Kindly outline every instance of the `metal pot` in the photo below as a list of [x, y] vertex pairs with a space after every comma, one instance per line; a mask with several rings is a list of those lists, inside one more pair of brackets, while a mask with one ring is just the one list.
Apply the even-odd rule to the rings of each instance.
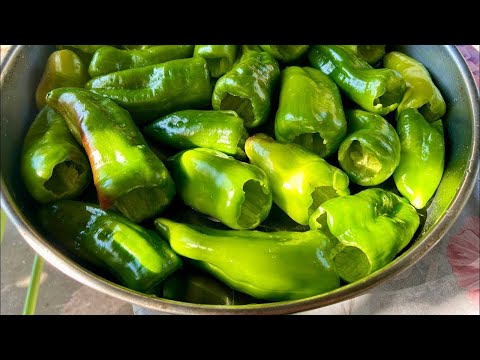
[[13, 46], [4, 58], [0, 77], [1, 95], [1, 197], [2, 207], [23, 237], [37, 253], [65, 274], [84, 284], [109, 295], [142, 307], [165, 312], [187, 314], [280, 314], [304, 311], [325, 306], [355, 297], [406, 269], [421, 259], [446, 233], [462, 210], [472, 191], [479, 171], [479, 94], [467, 65], [455, 46], [421, 46], [398, 46], [394, 48], [419, 60], [427, 67], [447, 102], [447, 113], [444, 118], [447, 151], [444, 177], [427, 212], [427, 217], [419, 236], [413, 240], [406, 251], [387, 266], [359, 281], [324, 294], [300, 300], [243, 306], [219, 306], [184, 303], [158, 298], [133, 291], [111, 282], [82, 267], [56, 248], [39, 232], [34, 215], [35, 209], [34, 202], [27, 192], [21, 179], [19, 165], [23, 139], [36, 113], [35, 98], [34, 94], [48, 56], [54, 50], [54, 46], [28, 46]]

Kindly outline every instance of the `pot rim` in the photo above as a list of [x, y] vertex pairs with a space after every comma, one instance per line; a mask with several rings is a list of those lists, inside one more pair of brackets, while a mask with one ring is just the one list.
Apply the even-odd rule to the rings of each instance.
[[[466, 85], [466, 89], [473, 112], [473, 139], [472, 150], [468, 158], [466, 174], [449, 207], [440, 220], [425, 238], [411, 246], [408, 250], [385, 267], [354, 283], [343, 286], [333, 291], [308, 298], [298, 300], [248, 305], [211, 305], [187, 303], [165, 299], [137, 292], [107, 280], [82, 267], [58, 250], [30, 225], [28, 219], [19, 210], [8, 193], [2, 175], [0, 182], [1, 189], [0, 198], [2, 208], [22, 236], [33, 249], [37, 253], [47, 261], [68, 276], [83, 284], [103, 293], [127, 302], [149, 309], [176, 314], [223, 315], [231, 314], [258, 315], [273, 315], [300, 312], [319, 308], [353, 298], [380, 284], [412, 266], [424, 256], [435, 246], [455, 222], [468, 200], [475, 186], [479, 173], [480, 166], [479, 157], [479, 141], [480, 125], [479, 92], [467, 64], [458, 49], [453, 45], [440, 45], [445, 47], [458, 68]], [[8, 51], [1, 63], [0, 89], [11, 64], [11, 60], [27, 45], [14, 45]]]

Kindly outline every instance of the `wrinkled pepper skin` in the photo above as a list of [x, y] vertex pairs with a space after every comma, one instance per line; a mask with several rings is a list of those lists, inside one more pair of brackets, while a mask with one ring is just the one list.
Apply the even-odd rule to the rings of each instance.
[[312, 216], [310, 223], [312, 229], [319, 228], [323, 230], [321, 224], [326, 223], [331, 234], [340, 241], [332, 252], [332, 256], [339, 276], [347, 282], [354, 282], [368, 275], [390, 263], [394, 258], [411, 240], [419, 225], [419, 216], [414, 207], [410, 205], [406, 199], [398, 196], [391, 192], [377, 188], [371, 188], [349, 196], [334, 198], [324, 202]]
[[207, 62], [208, 67], [212, 78], [218, 78], [230, 71], [236, 59], [237, 49], [237, 45], [195, 45], [194, 54], [195, 57], [203, 57]]
[[258, 302], [256, 300], [245, 294], [237, 292], [222, 283], [210, 275], [199, 271], [193, 272], [190, 268], [189, 271], [178, 271], [164, 281], [162, 294], [164, 298], [179, 301], [196, 304], [227, 305], [241, 305]]
[[88, 79], [87, 68], [80, 58], [73, 52], [69, 50], [60, 50], [52, 53], [48, 59], [41, 79], [37, 87], [35, 96], [37, 108], [40, 110], [46, 105], [46, 100], [45, 98], [48, 92], [56, 88], [65, 87], [79, 87], [83, 88]]
[[384, 66], [397, 71], [402, 75], [405, 80], [407, 85], [407, 89], [400, 104], [397, 109], [397, 114], [408, 108], [417, 109], [427, 121], [432, 122], [437, 120], [446, 114], [446, 104], [439, 90], [434, 83], [427, 69], [418, 61], [400, 52], [389, 52], [384, 59]]
[[253, 128], [262, 125], [267, 119], [271, 110], [271, 99], [273, 91], [279, 80], [280, 76], [280, 69], [278, 64], [274, 58], [269, 54], [265, 52], [247, 51], [242, 56], [237, 64], [226, 74], [221, 77], [217, 82], [213, 91], [212, 102], [213, 109], [218, 110], [234, 110], [244, 120], [246, 128]]
[[369, 65], [374, 65], [380, 61], [385, 54], [385, 45], [342, 45], [340, 46], [352, 52], [357, 56], [366, 61]]
[[294, 142], [317, 154], [321, 157], [327, 157], [337, 150], [346, 134], [347, 127], [340, 94], [338, 89], [334, 82], [319, 70], [307, 67], [290, 66], [284, 69], [281, 76], [281, 85], [279, 106], [275, 118], [275, 136], [278, 141], [284, 143]]
[[157, 233], [146, 229], [133, 223], [116, 212], [103, 210], [97, 205], [68, 200], [64, 200], [42, 207], [39, 213], [40, 224], [47, 233], [70, 252], [91, 266], [110, 273], [121, 285], [140, 292], [148, 292], [171, 274], [181, 267], [182, 263], [181, 259]]
[[151, 150], [130, 116], [128, 112], [109, 99], [92, 93], [88, 90], [72, 88], [63, 88], [54, 90], [47, 95], [47, 103], [63, 115], [72, 133], [83, 146], [87, 153], [93, 173], [94, 182], [102, 209], [107, 209], [114, 206], [127, 217], [134, 222], [139, 222], [159, 214], [168, 206], [175, 194], [175, 187], [173, 181], [163, 163]]
[[156, 46], [150, 46], [146, 48], [125, 50], [109, 46], [102, 47], [96, 51], [89, 65], [88, 72], [92, 78], [111, 73], [123, 70], [142, 67], [159, 64], [171, 60], [187, 58], [193, 55], [194, 45], [158, 45]]
[[430, 124], [416, 109], [406, 109], [399, 113], [397, 119], [397, 131], [400, 139], [401, 147], [401, 153], [400, 162], [396, 170], [393, 175], [395, 183], [400, 193], [409, 200], [412, 205], [418, 209], [424, 208], [435, 192], [443, 176], [445, 156], [445, 144], [443, 126], [441, 119]]
[[327, 161], [296, 144], [281, 144], [264, 134], [259, 133], [247, 139], [245, 146], [245, 151], [251, 163], [257, 166], [267, 174], [273, 194], [273, 201], [292, 219], [299, 224], [308, 225], [310, 216], [324, 201], [337, 196], [344, 196], [349, 194], [349, 180], [347, 175], [339, 169], [331, 165]]
[[256, 228], [268, 215], [272, 204], [272, 195], [267, 177], [263, 171], [256, 166], [239, 161], [218, 151], [205, 148], [197, 148], [181, 152], [168, 160], [167, 164], [177, 187], [177, 191], [185, 204], [202, 213], [212, 216], [230, 228], [239, 230]]
[[211, 100], [212, 88], [210, 81], [210, 77], [206, 62], [202, 57], [172, 60], [164, 63], [145, 67], [125, 70], [101, 76], [91, 80], [85, 86], [93, 92], [109, 98], [130, 112], [134, 120], [140, 124], [150, 121], [175, 111], [190, 109], [200, 109], [208, 106]]
[[400, 161], [400, 140], [394, 128], [384, 118], [379, 115], [360, 110], [347, 110], [346, 114], [349, 134], [342, 143], [338, 152], [338, 160], [341, 167], [347, 174], [352, 182], [364, 186], [374, 186], [382, 183], [393, 174]]
[[310, 48], [308, 56], [311, 65], [330, 77], [347, 96], [365, 110], [382, 115], [385, 115], [395, 110], [401, 101], [406, 89], [406, 85], [400, 73], [391, 69], [374, 69], [365, 61], [358, 57], [350, 51], [343, 48], [339, 45], [315, 45]]
[[197, 225], [186, 225], [161, 218], [155, 220], [155, 227], [162, 237], [168, 240], [173, 250], [179, 255], [195, 260], [195, 265], [211, 274], [232, 288], [260, 299], [278, 301], [299, 299], [320, 294], [337, 288], [340, 282], [330, 257], [330, 241], [321, 231], [291, 232], [271, 232], [219, 230]]
[[310, 45], [260, 45], [260, 47], [263, 51], [267, 52], [272, 55], [275, 59], [284, 63], [291, 63], [297, 60], [303, 56], [307, 51]]
[[62, 116], [47, 105], [38, 114], [31, 125], [24, 140], [21, 161], [21, 174], [27, 189], [34, 199], [41, 203], [47, 203], [62, 199], [71, 199], [81, 194], [90, 182], [92, 176], [88, 160], [82, 149], [72, 136]]
[[160, 144], [181, 150], [199, 147], [203, 147], [218, 150], [230, 155], [236, 155], [240, 157], [245, 157], [244, 149], [244, 145], [248, 135], [241, 118], [233, 111], [197, 110], [184, 110], [170, 114], [155, 121], [145, 127], [144, 132], [147, 136]]

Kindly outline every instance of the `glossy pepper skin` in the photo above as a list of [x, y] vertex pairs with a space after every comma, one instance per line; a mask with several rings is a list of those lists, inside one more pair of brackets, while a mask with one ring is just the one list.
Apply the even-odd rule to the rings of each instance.
[[107, 209], [114, 206], [127, 217], [134, 222], [139, 222], [159, 214], [168, 206], [175, 194], [175, 187], [171, 177], [161, 160], [151, 150], [130, 116], [128, 112], [109, 99], [92, 93], [88, 90], [73, 88], [62, 88], [54, 90], [47, 95], [47, 103], [63, 115], [72, 133], [79, 143], [83, 144], [88, 156], [93, 173], [94, 182], [102, 209]]
[[342, 169], [347, 173], [351, 181], [362, 186], [370, 186], [377, 185], [382, 183], [393, 174], [400, 161], [400, 140], [394, 128], [384, 118], [379, 115], [360, 110], [347, 110], [346, 114], [349, 134], [342, 143], [338, 152], [338, 160]]
[[337, 87], [333, 81], [319, 70], [307, 67], [289, 66], [282, 71], [281, 79], [280, 102], [275, 118], [275, 136], [278, 141], [284, 143], [294, 142], [317, 154], [321, 157], [327, 157], [336, 151], [346, 134], [347, 127], [340, 94]]
[[446, 104], [439, 90], [434, 83], [427, 69], [418, 61], [400, 52], [389, 52], [384, 59], [384, 66], [397, 71], [402, 75], [405, 80], [407, 85], [407, 89], [397, 110], [397, 114], [408, 108], [417, 109], [427, 121], [432, 122], [441, 118], [446, 113]]
[[82, 149], [72, 136], [62, 116], [50, 107], [46, 106], [38, 113], [30, 127], [24, 140], [21, 161], [21, 172], [23, 180], [29, 193], [40, 203], [47, 203], [62, 199], [70, 199], [80, 195], [90, 182], [92, 176], [88, 160]]
[[203, 147], [218, 150], [230, 155], [236, 155], [239, 157], [245, 157], [244, 149], [244, 145], [248, 135], [241, 118], [233, 111], [197, 110], [182, 110], [168, 115], [157, 120], [148, 125], [144, 128], [144, 132], [148, 137], [161, 144], [169, 146], [173, 148], [181, 150], [199, 147]]
[[400, 162], [397, 168], [393, 174], [396, 186], [401, 194], [408, 199], [413, 206], [418, 209], [423, 209], [434, 194], [443, 176], [445, 156], [445, 144], [443, 126], [441, 119], [430, 124], [416, 109], [406, 109], [399, 113], [397, 119], [397, 131], [400, 139], [401, 147], [401, 153]]
[[193, 55], [194, 45], [158, 45], [154, 46], [143, 47], [139, 49], [120, 49], [109, 46], [102, 47], [95, 52], [89, 66], [88, 71], [92, 78], [111, 73], [123, 70], [148, 66], [163, 63], [170, 60], [187, 58]]
[[125, 70], [101, 76], [91, 80], [85, 86], [93, 92], [109, 98], [130, 112], [134, 120], [140, 124], [150, 121], [175, 111], [187, 109], [200, 109], [208, 106], [211, 100], [212, 88], [210, 81], [210, 77], [206, 62], [202, 57], [172, 60], [164, 63], [145, 67]]
[[197, 304], [226, 305], [240, 305], [258, 302], [246, 294], [240, 293], [235, 291], [205, 272], [197, 271], [193, 271], [190, 269], [187, 271], [178, 271], [164, 281], [162, 296], [167, 299]]
[[110, 273], [121, 285], [140, 292], [148, 292], [171, 274], [181, 267], [182, 262], [179, 256], [171, 249], [169, 245], [154, 232], [133, 223], [116, 212], [103, 210], [97, 205], [68, 200], [63, 200], [41, 208], [39, 215], [39, 220], [44, 230], [71, 253], [78, 257], [91, 266]]
[[57, 45], [57, 49], [67, 49], [72, 51], [76, 53], [84, 62], [88, 70], [88, 65], [90, 62], [95, 52], [99, 49], [105, 46], [113, 46], [111, 45]]
[[200, 57], [204, 58], [207, 62], [208, 67], [210, 74], [212, 78], [218, 78], [230, 71], [236, 59], [237, 49], [237, 45], [195, 45], [194, 54], [195, 57]]
[[308, 225], [310, 216], [324, 201], [337, 196], [344, 196], [349, 194], [349, 180], [346, 174], [317, 155], [308, 151], [296, 144], [281, 144], [264, 134], [259, 133], [247, 139], [245, 146], [245, 151], [251, 163], [257, 166], [267, 174], [273, 194], [273, 201], [291, 218], [299, 224]]
[[179, 195], [187, 205], [200, 212], [211, 216], [233, 229], [252, 229], [256, 227], [268, 216], [272, 203], [272, 195], [267, 177], [263, 171], [257, 167], [237, 160], [218, 151], [205, 148], [197, 148], [186, 150], [176, 155], [167, 161], [167, 165], [171, 171]]
[[352, 52], [357, 56], [364, 60], [371, 65], [375, 65], [385, 54], [385, 45], [342, 45], [340, 46]]
[[349, 196], [334, 198], [324, 202], [312, 216], [310, 223], [312, 229], [324, 227], [326, 222], [330, 234], [338, 239], [339, 243], [332, 252], [332, 257], [339, 275], [343, 279], [348, 282], [354, 282], [385, 266], [392, 261], [397, 254], [410, 242], [419, 225], [419, 216], [416, 211], [405, 198], [400, 197], [391, 192], [377, 188], [371, 188]]
[[279, 66], [275, 59], [269, 54], [265, 52], [247, 51], [242, 56], [237, 64], [227, 73], [220, 78], [217, 82], [214, 89], [212, 99], [212, 105], [215, 110], [234, 110], [244, 120], [246, 128], [253, 128], [263, 124], [267, 119], [271, 110], [271, 101], [272, 93], [279, 80], [280, 74]]
[[46, 100], [45, 98], [48, 92], [56, 88], [65, 87], [83, 87], [88, 80], [87, 68], [80, 58], [73, 52], [69, 50], [60, 50], [52, 53], [48, 59], [41, 79], [37, 87], [35, 96], [37, 107], [40, 111], [46, 104]]
[[406, 85], [400, 73], [391, 69], [374, 69], [368, 63], [340, 45], [315, 45], [310, 48], [308, 56], [311, 65], [330, 77], [347, 96], [365, 110], [382, 115], [385, 115], [396, 109], [401, 101], [405, 91]]
[[273, 56], [277, 60], [286, 63], [290, 63], [298, 60], [301, 56], [305, 54], [309, 47], [309, 45], [260, 45], [260, 47], [263, 51], [267, 52]]
[[260, 299], [278, 301], [299, 299], [323, 293], [339, 287], [339, 279], [330, 257], [330, 241], [321, 231], [291, 232], [271, 232], [219, 230], [197, 225], [187, 225], [161, 218], [155, 220], [155, 227], [162, 237], [168, 240], [172, 248], [177, 254], [194, 260], [198, 267], [208, 272], [232, 288]]

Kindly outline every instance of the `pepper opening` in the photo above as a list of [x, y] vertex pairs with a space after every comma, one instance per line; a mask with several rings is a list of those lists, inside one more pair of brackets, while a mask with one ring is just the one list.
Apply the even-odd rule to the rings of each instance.
[[327, 150], [325, 145], [324, 140], [319, 133], [303, 133], [305, 134], [300, 134], [296, 136], [293, 140], [293, 142], [304, 147], [305, 148], [317, 154], [322, 157], [326, 154]]
[[323, 186], [319, 187], [316, 187], [312, 193], [311, 194], [312, 199], [312, 203], [308, 210], [309, 217], [317, 210], [319, 206], [329, 199], [334, 198], [332, 197], [337, 197], [338, 195], [336, 191], [333, 187], [329, 186]]
[[255, 120], [255, 116], [253, 110], [253, 105], [250, 99], [237, 96], [231, 94], [227, 94], [222, 100], [220, 106], [220, 110], [231, 110], [235, 111], [238, 115], [240, 117], [244, 120], [245, 126], [252, 124]]
[[241, 206], [240, 213], [237, 223], [243, 228], [252, 228], [257, 226], [262, 219], [258, 216], [263, 213], [264, 208], [268, 205], [268, 196], [264, 192], [261, 185], [258, 181], [254, 180], [249, 180], [243, 185], [243, 189], [245, 196], [244, 200]]
[[428, 102], [419, 108], [418, 109], [419, 113], [428, 121], [430, 121], [430, 119], [435, 119], [435, 115], [437, 115], [432, 111], [431, 107], [432, 109], [431, 103]]
[[[333, 259], [338, 273], [341, 278], [347, 282], [354, 282], [366, 276], [370, 273], [371, 267], [369, 259], [363, 251], [356, 247], [350, 246], [344, 246], [340, 243], [337, 248], [332, 251], [337, 252]], [[338, 249], [342, 249], [339, 252]]]
[[74, 161], [69, 160], [60, 163], [55, 166], [52, 172], [51, 176], [44, 184], [45, 189], [53, 193], [57, 196], [62, 196], [76, 190], [78, 182], [80, 178], [84, 171], [82, 167], [77, 165]]
[[169, 203], [169, 199], [165, 189], [158, 187], [141, 187], [132, 190], [124, 195], [117, 198], [114, 204], [119, 211], [132, 221], [137, 223], [154, 216], [157, 215], [166, 208]]
[[349, 146], [341, 160], [342, 167], [350, 174], [354, 174], [355, 177], [360, 180], [366, 180], [372, 178], [380, 172], [382, 168], [382, 164], [371, 150], [364, 146], [357, 140], [353, 140]]
[[228, 63], [226, 58], [220, 57], [212, 57], [210, 58], [206, 58], [208, 70], [209, 70], [211, 77], [216, 78], [220, 77], [221, 76], [225, 73], [228, 68]]

